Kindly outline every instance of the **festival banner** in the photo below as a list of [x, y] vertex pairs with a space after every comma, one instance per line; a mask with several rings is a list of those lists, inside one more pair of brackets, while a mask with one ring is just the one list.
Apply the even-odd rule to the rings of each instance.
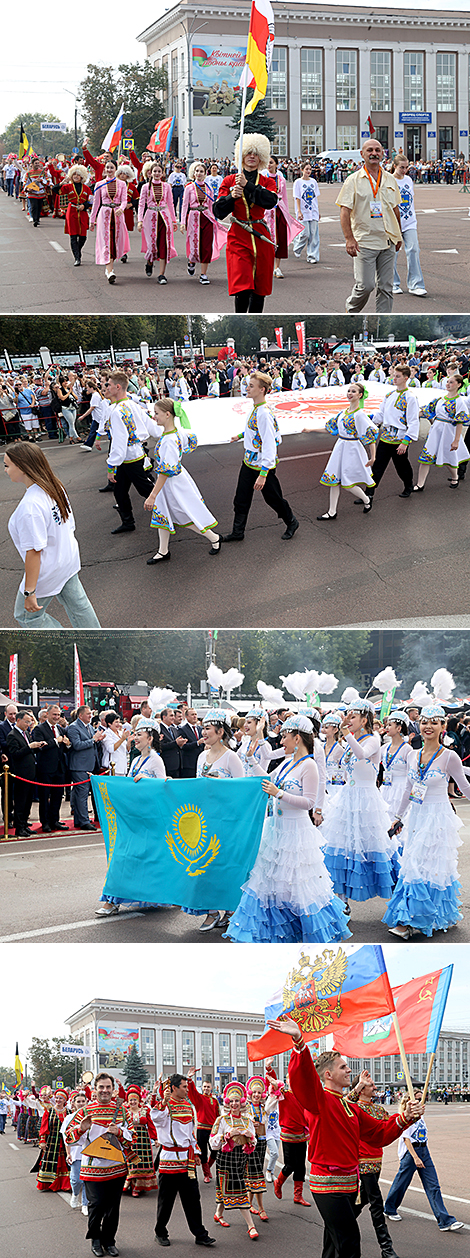
[[305, 321], [295, 323], [295, 327], [298, 340], [298, 352], [303, 355], [305, 354], [306, 350], [306, 330]]
[[74, 643], [74, 707], [77, 709], [84, 704], [84, 692], [82, 676], [77, 645]]
[[[296, 1021], [306, 1043], [330, 1033], [339, 1024], [351, 1025], [366, 1014], [371, 1019], [394, 1012], [394, 1002], [381, 946], [377, 945], [345, 946], [333, 951], [331, 947], [313, 957], [301, 951], [298, 963], [288, 974], [282, 989], [275, 994], [265, 1011], [265, 1020], [290, 1018]], [[259, 1040], [247, 1042], [249, 1061], [257, 1061], [286, 1050], [285, 1034], [268, 1029]]]
[[158, 153], [164, 153], [169, 151], [176, 119], [175, 115], [162, 120], [158, 123], [147, 146], [147, 151]]
[[[395, 1005], [405, 1050], [414, 1053], [435, 1053], [437, 1046], [454, 967], [451, 965], [392, 988]], [[334, 1047], [349, 1057], [379, 1057], [389, 1055], [398, 1055], [399, 1049], [391, 1015], [387, 1014], [348, 1027], [334, 1026]]]
[[278, 326], [275, 330], [275, 335], [276, 341], [278, 348], [283, 349], [283, 328]]
[[145, 779], [135, 782], [131, 778], [91, 776], [93, 794], [108, 856], [108, 869], [104, 893], [129, 901], [181, 905], [200, 913], [219, 908], [234, 910], [240, 898], [240, 888], [253, 866], [257, 855], [266, 808], [266, 798], [259, 778], [221, 779], [206, 778], [173, 780]]
[[18, 654], [14, 654], [10, 656], [9, 665], [9, 699], [16, 703], [18, 702]]
[[204, 43], [204, 47], [193, 45], [192, 52], [192, 86], [193, 112], [194, 116], [206, 116], [233, 117], [240, 94], [239, 85], [240, 73], [245, 63], [246, 53], [245, 47], [226, 47]]
[[137, 1027], [129, 1028], [115, 1023], [107, 1024], [98, 1022], [97, 1033], [98, 1049], [100, 1056], [105, 1055], [105, 1061], [100, 1063], [110, 1067], [122, 1067], [126, 1057], [134, 1046], [139, 1051], [139, 1031]]

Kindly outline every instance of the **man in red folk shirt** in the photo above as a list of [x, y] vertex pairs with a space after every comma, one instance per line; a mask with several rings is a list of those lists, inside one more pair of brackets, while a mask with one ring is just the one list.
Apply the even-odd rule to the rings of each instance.
[[358, 1164], [360, 1142], [380, 1148], [393, 1142], [410, 1122], [422, 1112], [422, 1104], [408, 1102], [404, 1115], [395, 1115], [385, 1120], [375, 1119], [343, 1095], [351, 1080], [351, 1070], [339, 1052], [322, 1053], [314, 1064], [297, 1023], [291, 1019], [268, 1021], [270, 1028], [291, 1036], [294, 1050], [289, 1063], [289, 1078], [292, 1092], [307, 1113], [309, 1132], [310, 1189], [325, 1226], [322, 1258], [360, 1258], [360, 1233], [355, 1214], [355, 1205], [359, 1184]]
[[202, 1094], [197, 1090], [194, 1081], [194, 1077], [197, 1072], [198, 1067], [192, 1067], [187, 1071], [188, 1087], [188, 1098], [196, 1110], [197, 1126], [197, 1140], [201, 1155], [201, 1161], [205, 1183], [210, 1183], [212, 1178], [210, 1168], [216, 1158], [215, 1153], [210, 1152], [208, 1146], [209, 1136], [213, 1125], [220, 1112], [219, 1104], [216, 1098], [212, 1096], [212, 1086], [210, 1082], [202, 1082]]
[[88, 1204], [88, 1229], [85, 1237], [91, 1240], [91, 1251], [95, 1258], [101, 1258], [105, 1252], [113, 1258], [117, 1258], [119, 1251], [114, 1243], [119, 1220], [120, 1203], [127, 1172], [127, 1164], [136, 1159], [136, 1136], [129, 1108], [120, 1098], [113, 1099], [114, 1078], [103, 1071], [95, 1079], [96, 1097], [75, 1113], [66, 1133], [71, 1142], [77, 1142], [85, 1132], [90, 1131], [90, 1144], [95, 1144], [100, 1135], [110, 1138], [116, 1149], [115, 1161], [108, 1156], [102, 1158], [95, 1153], [87, 1155], [87, 1146], [83, 1149], [80, 1177], [86, 1184]]

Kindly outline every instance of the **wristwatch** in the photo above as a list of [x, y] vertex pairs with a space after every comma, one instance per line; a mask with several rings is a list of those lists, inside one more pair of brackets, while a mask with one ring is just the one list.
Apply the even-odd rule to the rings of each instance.
[[27, 591], [25, 588], [24, 593], [24, 597], [26, 598], [32, 596], [35, 592], [36, 587], [31, 591]]

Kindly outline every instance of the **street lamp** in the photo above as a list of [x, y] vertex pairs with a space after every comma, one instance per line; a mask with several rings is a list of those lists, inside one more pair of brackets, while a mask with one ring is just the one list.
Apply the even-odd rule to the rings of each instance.
[[77, 95], [69, 89], [63, 88], [63, 90], [72, 95], [75, 99], [74, 120], [75, 144], [75, 148], [78, 149], [78, 137], [77, 118], [78, 114], [77, 99]]
[[196, 28], [193, 23], [197, 20], [195, 16], [188, 28], [183, 26], [183, 29], [186, 41], [187, 55], [187, 81], [188, 103], [188, 149], [187, 162], [190, 165], [194, 159], [193, 148], [193, 136], [192, 119], [193, 115], [192, 108], [192, 91], [193, 91], [191, 79], [191, 59], [190, 55], [191, 47], [191, 39], [193, 35], [200, 32], [207, 26], [207, 22]]

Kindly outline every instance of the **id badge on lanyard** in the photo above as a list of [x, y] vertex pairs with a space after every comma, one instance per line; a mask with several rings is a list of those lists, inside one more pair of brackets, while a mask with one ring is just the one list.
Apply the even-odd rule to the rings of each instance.
[[370, 214], [371, 218], [383, 218], [383, 214], [381, 202], [378, 198], [375, 198], [370, 201]]
[[392, 779], [390, 771], [386, 769], [384, 769], [383, 776], [383, 784], [384, 786], [388, 786], [392, 785]]
[[424, 781], [413, 782], [412, 790], [410, 794], [410, 801], [422, 804], [425, 796], [428, 784]]

